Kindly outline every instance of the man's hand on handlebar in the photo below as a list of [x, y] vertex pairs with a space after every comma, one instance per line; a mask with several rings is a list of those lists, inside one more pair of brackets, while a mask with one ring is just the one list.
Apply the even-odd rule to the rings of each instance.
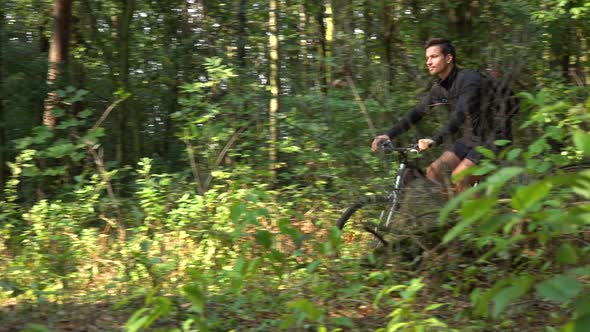
[[435, 142], [431, 139], [419, 139], [418, 142], [418, 150], [420, 151], [424, 151], [431, 147]]
[[385, 142], [389, 141], [391, 140], [389, 136], [387, 135], [380, 135], [375, 137], [371, 145], [371, 148], [372, 152], [376, 152], [379, 148], [382, 143]]

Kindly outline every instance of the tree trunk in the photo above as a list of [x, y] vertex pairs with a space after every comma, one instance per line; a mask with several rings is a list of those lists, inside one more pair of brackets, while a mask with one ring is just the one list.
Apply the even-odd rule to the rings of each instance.
[[270, 59], [270, 74], [269, 79], [271, 95], [269, 110], [269, 160], [270, 164], [271, 180], [273, 183], [276, 181], [278, 160], [277, 155], [277, 143], [278, 135], [277, 114], [279, 110], [279, 90], [280, 86], [279, 79], [279, 56], [277, 13], [277, 0], [270, 0], [269, 5], [269, 37]]
[[463, 0], [450, 4], [448, 11], [448, 18], [450, 22], [450, 28], [452, 35], [457, 36], [460, 42], [462, 42], [461, 51], [465, 58], [466, 59], [473, 59], [477, 53], [477, 41], [473, 38], [479, 38], [478, 35], [474, 34], [474, 23], [473, 19], [476, 14], [476, 9], [470, 0]]
[[[395, 72], [393, 60], [393, 49], [395, 28], [394, 19], [395, 12], [394, 11], [394, 6], [387, 1], [382, 1], [383, 19], [383, 39], [382, 37], [383, 45], [383, 58], [384, 64], [386, 68], [385, 75], [385, 79], [388, 84], [386, 85], [390, 87], [393, 85]], [[388, 95], [388, 91], [386, 89], [385, 93], [386, 97]]]
[[247, 37], [246, 34], [247, 18], [246, 14], [247, 0], [240, 0], [239, 4], [238, 19], [238, 32], [237, 51], [238, 65], [242, 71], [246, 66], [246, 41]]
[[320, 8], [316, 14], [316, 20], [318, 25], [319, 39], [319, 54], [318, 58], [319, 62], [319, 78], [321, 90], [324, 94], [327, 93], [328, 80], [327, 79], [326, 57], [327, 53], [326, 28], [324, 20], [325, 8], [323, 4], [323, 0], [318, 0], [318, 4]]
[[299, 53], [298, 57], [300, 62], [300, 65], [302, 69], [298, 71], [299, 75], [299, 83], [302, 88], [301, 90], [308, 88], [307, 75], [309, 71], [308, 46], [308, 33], [307, 35], [308, 21], [307, 0], [304, 0], [300, 6], [299, 13]]
[[[4, 61], [0, 61], [0, 188], [2, 188], [2, 194], [0, 194], [0, 199], [3, 199], [4, 185], [6, 182], [5, 176], [7, 172], [6, 168], [8, 144], [6, 134], [6, 116], [4, 112]], [[4, 31], [4, 20], [0, 20], [0, 31]], [[4, 59], [4, 53], [2, 47], [0, 47], [0, 59]], [[4, 43], [4, 36], [0, 35], [0, 43]], [[2, 13], [2, 17], [4, 17], [4, 13]]]
[[[6, 181], [5, 176], [6, 172], [7, 152], [8, 147], [7, 140], [6, 128], [5, 126], [6, 120], [4, 105], [4, 100], [3, 96], [0, 96], [0, 188], [4, 189], [4, 186]], [[0, 82], [2, 82], [2, 71], [0, 68]], [[2, 88], [2, 83], [0, 83], [0, 88]], [[2, 195], [0, 195], [0, 198], [3, 198]], [[2, 55], [0, 52], [0, 56]], [[4, 192], [2, 189], [2, 193]]]
[[[116, 158], [120, 165], [135, 163], [141, 154], [141, 140], [139, 124], [139, 114], [135, 108], [131, 108], [128, 98], [121, 105], [118, 114], [116, 128], [118, 129], [116, 155]], [[123, 12], [118, 21], [118, 30], [119, 54], [118, 58], [119, 68], [119, 87], [128, 94], [130, 92], [129, 73], [129, 54], [130, 26], [133, 15], [134, 7], [134, 0], [125, 0]], [[128, 152], [126, 142], [131, 142], [131, 148]]]
[[69, 43], [71, 27], [71, 14], [72, 0], [56, 0], [54, 8], [53, 17], [54, 21], [48, 60], [48, 68], [47, 83], [49, 92], [44, 103], [43, 124], [52, 129], [56, 126], [56, 118], [53, 110], [60, 104], [60, 99], [54, 91], [56, 83], [59, 79], [62, 79], [66, 72], [66, 67], [68, 60]]
[[[5, 109], [4, 106], [5, 101], [4, 90], [4, 57], [4, 48], [0, 46], [0, 188], [4, 189], [5, 181], [5, 173], [7, 158], [7, 152], [8, 146], [7, 142]], [[5, 17], [4, 11], [4, 7], [0, 5], [0, 17]], [[4, 31], [4, 18], [0, 22], [0, 31]], [[4, 34], [0, 34], [0, 44], [4, 45]], [[0, 195], [0, 199], [4, 199], [4, 190], [2, 190]]]
[[325, 0], [325, 9], [326, 31], [325, 57], [326, 79], [327, 83], [332, 81], [332, 68], [331, 63], [332, 59], [332, 45], [334, 38], [334, 25], [332, 5], [331, 0]]

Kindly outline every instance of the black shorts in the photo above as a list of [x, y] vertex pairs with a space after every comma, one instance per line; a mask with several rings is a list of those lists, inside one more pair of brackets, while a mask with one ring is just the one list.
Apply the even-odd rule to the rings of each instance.
[[471, 161], [475, 164], [478, 164], [482, 156], [476, 149], [476, 143], [471, 140], [467, 138], [458, 139], [451, 147], [450, 146], [447, 150], [454, 153], [460, 160], [467, 159]]

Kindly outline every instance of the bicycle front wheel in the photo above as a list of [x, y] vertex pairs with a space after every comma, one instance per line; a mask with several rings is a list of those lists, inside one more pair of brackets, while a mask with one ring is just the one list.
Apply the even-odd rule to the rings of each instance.
[[398, 174], [394, 188], [387, 195], [377, 196], [366, 196], [359, 200], [346, 210], [337, 222], [337, 227], [342, 230], [347, 222], [351, 219], [361, 224], [363, 229], [372, 235], [368, 239], [369, 246], [374, 248], [380, 245], [388, 245], [383, 235], [388, 232], [396, 213], [399, 208], [404, 185], [411, 181], [411, 173], [409, 169], [403, 169]]

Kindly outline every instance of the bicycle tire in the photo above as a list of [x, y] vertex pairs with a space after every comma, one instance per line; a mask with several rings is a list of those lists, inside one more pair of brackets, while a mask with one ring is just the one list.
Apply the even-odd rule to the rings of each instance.
[[399, 207], [404, 186], [413, 179], [415, 170], [421, 173], [418, 169], [408, 168], [402, 170], [399, 175], [399, 181], [398, 188], [392, 190], [387, 195], [377, 196], [366, 196], [360, 199], [347, 209], [338, 220], [336, 224], [341, 231], [345, 225], [358, 210], [368, 205], [384, 204], [385, 206], [379, 211], [380, 215], [376, 218], [379, 222], [376, 224], [364, 222], [363, 224], [365, 230], [373, 235], [370, 242], [371, 247], [375, 247], [378, 241], [384, 245], [388, 245], [382, 236], [379, 235], [378, 231], [386, 230]]
[[339, 229], [342, 230], [347, 222], [352, 216], [354, 213], [363, 207], [368, 204], [384, 203], [387, 202], [387, 196], [365, 196], [357, 201], [346, 210], [341, 216], [338, 220], [336, 224]]

